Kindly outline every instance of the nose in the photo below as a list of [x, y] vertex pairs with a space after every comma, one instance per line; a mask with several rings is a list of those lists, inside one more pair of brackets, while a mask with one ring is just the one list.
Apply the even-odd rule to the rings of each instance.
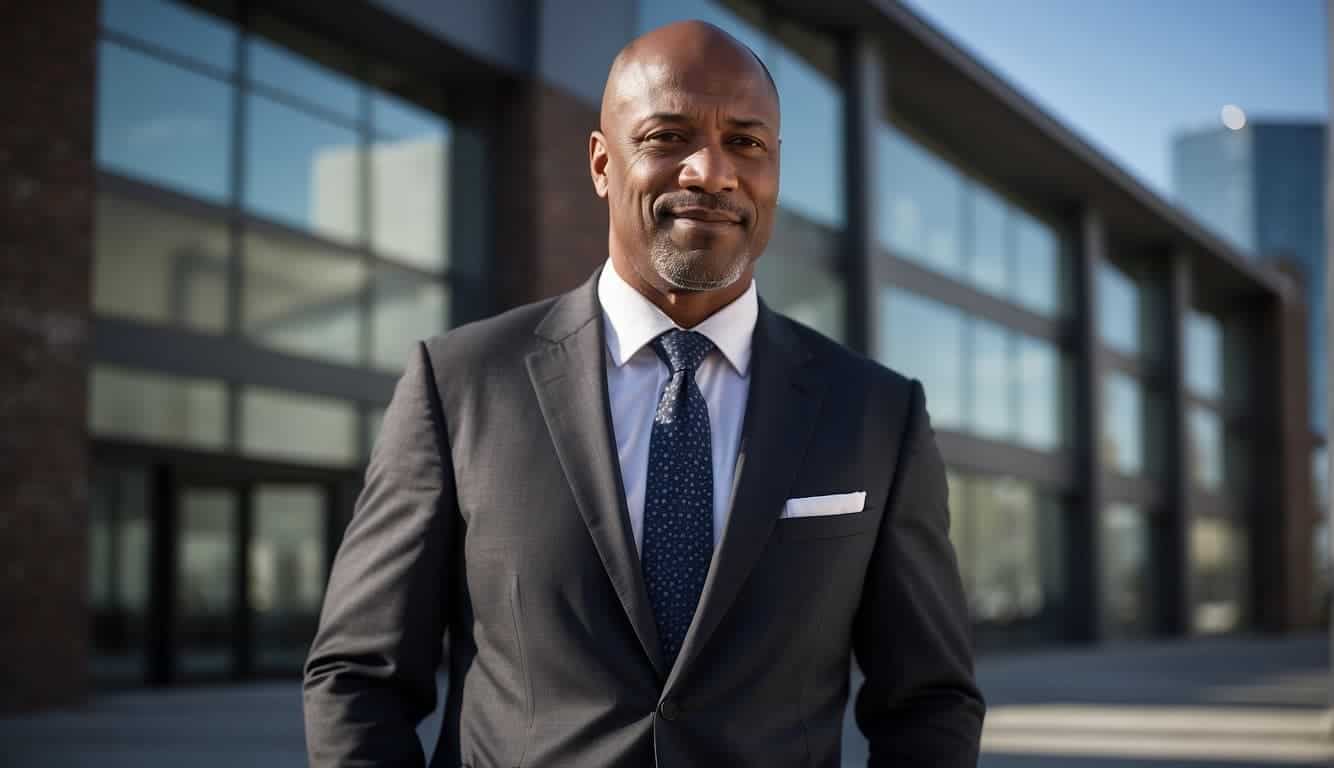
[[679, 175], [679, 183], [682, 188], [712, 194], [735, 190], [737, 186], [736, 168], [722, 147], [712, 144], [706, 144], [698, 149], [683, 161]]

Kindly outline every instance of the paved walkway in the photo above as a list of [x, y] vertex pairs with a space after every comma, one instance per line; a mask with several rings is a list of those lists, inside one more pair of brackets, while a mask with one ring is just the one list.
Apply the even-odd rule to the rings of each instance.
[[[1330, 672], [1328, 639], [1324, 635], [1295, 638], [1199, 640], [1184, 643], [987, 657], [979, 665], [979, 679], [990, 705], [982, 768], [1129, 768], [1133, 766], [1200, 768], [1283, 765], [1322, 766], [1334, 764], [1334, 724], [1329, 707]], [[7, 768], [73, 768], [78, 766], [192, 768], [296, 766], [305, 764], [299, 688], [295, 683], [269, 683], [244, 686], [127, 693], [97, 697], [79, 710], [0, 720], [0, 766]], [[845, 740], [845, 766], [865, 765], [865, 744], [849, 720]], [[425, 722], [418, 733], [433, 740], [439, 721]]]

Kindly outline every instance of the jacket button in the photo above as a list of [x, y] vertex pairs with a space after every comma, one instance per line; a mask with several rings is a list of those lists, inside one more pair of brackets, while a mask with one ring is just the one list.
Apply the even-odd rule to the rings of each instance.
[[681, 712], [678, 704], [673, 699], [664, 699], [659, 706], [659, 712], [662, 718], [667, 721], [674, 721], [680, 716]]

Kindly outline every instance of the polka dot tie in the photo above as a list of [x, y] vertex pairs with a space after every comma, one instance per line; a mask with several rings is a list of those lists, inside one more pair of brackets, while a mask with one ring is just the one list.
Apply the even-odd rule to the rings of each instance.
[[642, 567], [649, 599], [654, 613], [664, 658], [669, 668], [674, 664], [698, 603], [712, 555], [713, 541], [713, 487], [710, 422], [706, 402], [694, 379], [695, 370], [715, 346], [704, 335], [674, 329], [653, 340], [652, 347], [672, 372], [656, 410], [650, 441], [641, 551]]

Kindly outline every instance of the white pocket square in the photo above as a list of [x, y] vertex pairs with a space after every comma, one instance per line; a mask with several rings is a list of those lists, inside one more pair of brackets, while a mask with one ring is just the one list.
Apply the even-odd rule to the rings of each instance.
[[861, 512], [865, 507], [866, 491], [788, 499], [779, 519], [839, 515]]

